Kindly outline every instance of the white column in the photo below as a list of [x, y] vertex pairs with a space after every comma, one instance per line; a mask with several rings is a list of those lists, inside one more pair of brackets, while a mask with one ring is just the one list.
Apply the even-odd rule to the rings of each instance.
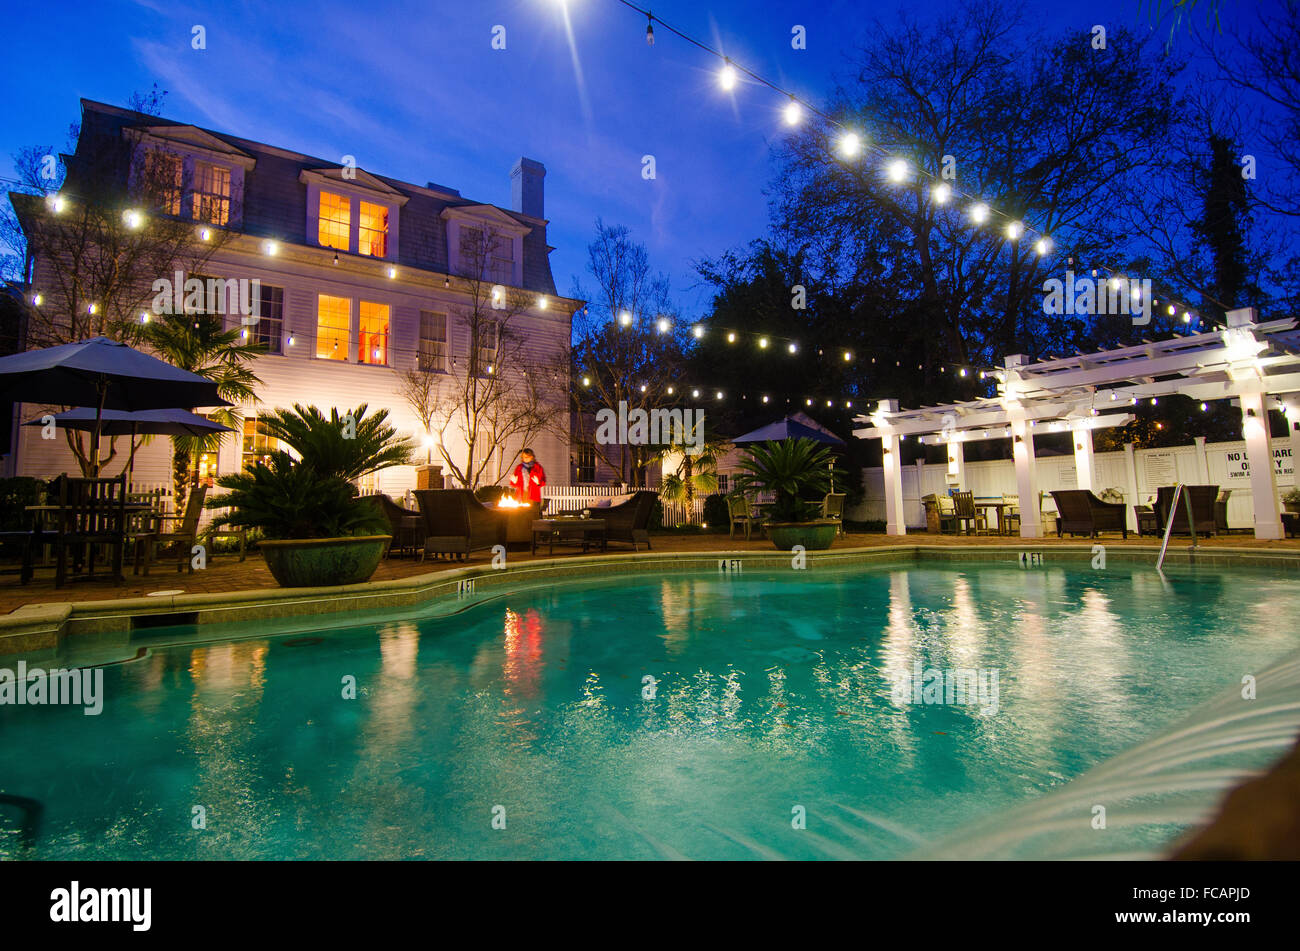
[[947, 466], [947, 482], [949, 486], [954, 486], [963, 491], [967, 488], [964, 459], [964, 446], [959, 434], [950, 435], [950, 441], [946, 444], [948, 461]]
[[1202, 485], [1210, 483], [1208, 460], [1206, 450], [1206, 437], [1194, 437], [1195, 448], [1195, 456], [1197, 465], [1198, 481]]
[[[1038, 484], [1032, 431], [1024, 419], [1011, 422], [1013, 457], [1015, 465], [1021, 517], [1021, 538], [1042, 538], [1042, 521], [1039, 512]], [[1027, 513], [1034, 513], [1034, 517], [1026, 517]]]
[[1138, 527], [1133, 505], [1143, 504], [1143, 500], [1140, 494], [1136, 465], [1134, 444], [1128, 443], [1124, 444], [1125, 459], [1125, 467], [1126, 489], [1131, 502], [1126, 513], [1127, 522], [1131, 530], [1136, 531]]
[[1240, 396], [1247, 455], [1250, 463], [1250, 475], [1256, 539], [1279, 539], [1283, 537], [1280, 515], [1280, 507], [1271, 450], [1271, 442], [1264, 393], [1249, 393]]
[[1073, 432], [1073, 442], [1075, 455], [1076, 485], [1078, 489], [1094, 490], [1095, 476], [1095, 461], [1093, 437], [1092, 429], [1084, 422], [1079, 422]]
[[[901, 536], [906, 534], [906, 525], [902, 487], [900, 441], [896, 432], [886, 430], [882, 438], [882, 465], [884, 477], [884, 489], [886, 513], [886, 534]], [[882, 400], [877, 412], [884, 413], [894, 413], [898, 411], [898, 400]]]

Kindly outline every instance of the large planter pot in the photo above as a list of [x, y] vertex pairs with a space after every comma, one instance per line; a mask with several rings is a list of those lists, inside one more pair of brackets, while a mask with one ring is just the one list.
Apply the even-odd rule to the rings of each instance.
[[1291, 513], [1295, 513], [1300, 514], [1300, 502], [1283, 501], [1284, 511]]
[[318, 587], [350, 584], [366, 581], [373, 575], [391, 539], [389, 535], [364, 536], [311, 539], [261, 540], [259, 547], [275, 580], [283, 587]]
[[766, 529], [776, 548], [787, 551], [798, 545], [807, 550], [822, 550], [830, 548], [839, 529], [840, 521], [832, 519], [818, 519], [804, 522], [770, 522], [766, 524]]

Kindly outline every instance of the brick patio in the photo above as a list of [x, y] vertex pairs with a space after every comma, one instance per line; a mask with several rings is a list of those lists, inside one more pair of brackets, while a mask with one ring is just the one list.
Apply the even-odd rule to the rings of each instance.
[[[233, 553], [211, 555], [205, 571], [177, 573], [171, 566], [154, 567], [148, 576], [127, 574], [125, 584], [119, 586], [105, 581], [82, 582], [55, 589], [52, 568], [38, 568], [35, 580], [26, 586], [19, 585], [16, 575], [6, 575], [0, 583], [0, 614], [7, 614], [24, 604], [91, 601], [139, 597], [154, 592], [217, 593], [277, 587], [260, 555], [253, 551], [242, 564]], [[773, 551], [771, 542], [756, 536], [746, 543], [742, 535], [732, 539], [724, 531], [697, 534], [651, 533], [655, 552]], [[898, 538], [878, 533], [849, 532], [835, 541], [834, 548], [862, 548], [904, 544], [932, 546], [1022, 544], [1017, 537], [936, 535], [920, 533]], [[490, 564], [490, 553], [480, 552], [465, 562], [431, 559], [422, 563], [415, 557], [384, 559], [374, 577], [377, 582], [463, 567]], [[1300, 538], [1265, 542], [1243, 534], [1201, 540], [1205, 548], [1238, 548], [1300, 552]], [[541, 553], [533, 557], [527, 549], [508, 552], [511, 564], [551, 558], [558, 560], [581, 555], [580, 548], [557, 548], [554, 557]], [[1106, 546], [1147, 547], [1158, 546], [1159, 539], [1130, 537], [1127, 541], [1110, 534], [1097, 540]], [[1053, 537], [1023, 543], [1037, 547], [1089, 544], [1086, 538], [1060, 539]], [[1189, 539], [1176, 537], [1171, 543], [1171, 551], [1185, 550]], [[631, 550], [622, 545], [617, 551]]]

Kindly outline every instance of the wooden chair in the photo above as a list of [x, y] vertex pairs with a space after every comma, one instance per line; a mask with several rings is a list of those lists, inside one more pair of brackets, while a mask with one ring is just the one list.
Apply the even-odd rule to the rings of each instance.
[[741, 494], [726, 496], [730, 529], [729, 536], [733, 538], [737, 524], [743, 525], [745, 540], [750, 540], [751, 531], [755, 518], [752, 512], [749, 501]]
[[[127, 528], [126, 510], [126, 478], [124, 474], [114, 478], [63, 478], [59, 484], [59, 509], [57, 513], [54, 542], [56, 562], [55, 587], [62, 587], [67, 581], [93, 578], [96, 558], [96, 546], [107, 546], [110, 550], [112, 579], [119, 584], [124, 582], [122, 569]], [[74, 569], [79, 570], [85, 564], [86, 573], [70, 576], [68, 572], [68, 553], [72, 554]]]
[[1018, 531], [1021, 525], [1021, 517], [1019, 505], [1019, 496], [1003, 494], [1002, 499], [1004, 506], [1000, 516], [1003, 521], [999, 526], [999, 531], [1004, 534], [1010, 534], [1013, 530]]
[[945, 533], [945, 526], [953, 534], [958, 534], [960, 530], [960, 523], [957, 517], [955, 504], [952, 496], [940, 495], [936, 500], [940, 535]]
[[175, 558], [178, 573], [187, 566], [193, 572], [192, 549], [197, 542], [199, 521], [203, 510], [207, 489], [205, 483], [191, 488], [183, 515], [163, 515], [159, 517], [159, 530], [137, 547], [137, 559], [143, 574], [147, 575], [151, 564], [159, 559], [159, 549], [170, 549], [164, 558]]
[[965, 534], [988, 534], [987, 516], [974, 506], [973, 491], [955, 492], [952, 497], [955, 509], [955, 519], [960, 523]]
[[828, 493], [823, 500], [821, 507], [821, 517], [825, 519], [834, 519], [838, 521], [837, 534], [844, 535], [843, 517], [846, 498], [846, 493]]

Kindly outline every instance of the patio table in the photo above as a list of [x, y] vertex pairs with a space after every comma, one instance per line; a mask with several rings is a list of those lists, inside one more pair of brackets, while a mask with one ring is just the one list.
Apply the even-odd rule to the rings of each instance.
[[1009, 503], [1001, 499], [974, 499], [973, 504], [978, 509], [992, 509], [996, 510], [997, 522], [997, 535], [1006, 535], [1006, 521], [1003, 513], [1006, 508], [1012, 507], [1015, 503]]
[[584, 518], [555, 518], [533, 520], [531, 528], [532, 536], [532, 554], [536, 555], [539, 540], [549, 541], [549, 553], [553, 555], [555, 542], [559, 540], [563, 544], [567, 542], [572, 543], [575, 539], [581, 544], [584, 554], [598, 537], [602, 553], [607, 550], [604, 519]]

